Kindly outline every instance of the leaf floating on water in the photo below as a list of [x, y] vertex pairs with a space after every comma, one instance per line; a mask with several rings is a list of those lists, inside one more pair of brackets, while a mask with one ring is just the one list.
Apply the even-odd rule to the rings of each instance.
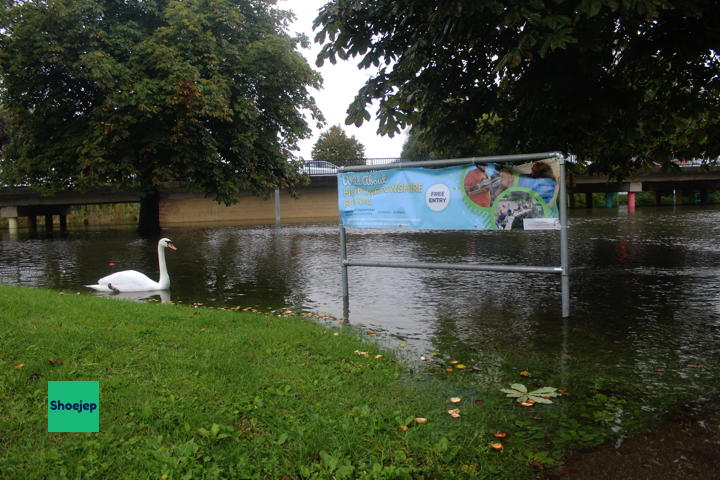
[[456, 404], [461, 402], [463, 400], [459, 397], [451, 397], [450, 400], [451, 403]]

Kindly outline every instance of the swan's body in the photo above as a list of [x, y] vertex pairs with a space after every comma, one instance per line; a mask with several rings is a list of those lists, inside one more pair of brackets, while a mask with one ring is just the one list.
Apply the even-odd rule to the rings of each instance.
[[164, 251], [165, 247], [176, 250], [170, 239], [164, 238], [158, 242], [158, 257], [160, 276], [157, 282], [151, 279], [142, 273], [132, 270], [117, 272], [99, 279], [95, 285], [86, 285], [86, 287], [103, 292], [141, 292], [148, 291], [167, 290], [171, 284], [166, 265]]

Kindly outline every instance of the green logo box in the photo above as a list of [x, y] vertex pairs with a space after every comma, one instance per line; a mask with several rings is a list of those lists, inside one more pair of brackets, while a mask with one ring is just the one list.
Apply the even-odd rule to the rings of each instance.
[[48, 381], [48, 432], [99, 432], [100, 405], [99, 396], [99, 381]]

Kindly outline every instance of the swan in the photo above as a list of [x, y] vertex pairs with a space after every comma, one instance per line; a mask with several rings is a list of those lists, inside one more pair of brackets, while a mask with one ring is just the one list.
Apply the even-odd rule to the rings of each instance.
[[139, 292], [148, 291], [167, 290], [170, 285], [170, 279], [167, 270], [165, 259], [164, 249], [169, 248], [173, 250], [177, 250], [170, 239], [166, 238], [162, 238], [158, 243], [158, 256], [160, 276], [159, 281], [156, 282], [139, 272], [132, 270], [121, 271], [104, 277], [98, 280], [96, 285], [84, 285], [87, 287], [100, 292]]

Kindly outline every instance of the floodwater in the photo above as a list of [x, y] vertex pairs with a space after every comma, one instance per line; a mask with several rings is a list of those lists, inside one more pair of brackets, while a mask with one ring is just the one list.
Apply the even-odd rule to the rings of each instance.
[[[631, 369], [641, 383], [656, 384], [661, 380], [685, 392], [694, 387], [698, 401], [716, 392], [720, 352], [720, 207], [640, 208], [633, 215], [622, 209], [570, 210], [571, 318], [562, 320], [558, 275], [350, 267], [349, 322], [383, 335], [383, 340], [391, 345], [407, 345], [410, 357], [434, 351], [444, 356], [492, 359], [495, 352], [504, 351], [559, 357], [572, 355], [589, 365], [602, 365], [604, 376]], [[166, 229], [162, 235], [171, 238], [179, 250], [167, 252], [172, 301], [230, 307], [252, 307], [262, 310], [288, 309], [343, 317], [338, 227], [329, 224], [306, 225], [181, 228]], [[15, 235], [1, 232], [0, 283], [44, 287], [93, 295], [85, 286], [114, 271], [135, 269], [157, 278], [156, 238], [143, 240], [130, 228]], [[352, 259], [382, 259], [396, 261], [559, 266], [558, 232], [436, 232], [348, 231], [348, 256]]]

